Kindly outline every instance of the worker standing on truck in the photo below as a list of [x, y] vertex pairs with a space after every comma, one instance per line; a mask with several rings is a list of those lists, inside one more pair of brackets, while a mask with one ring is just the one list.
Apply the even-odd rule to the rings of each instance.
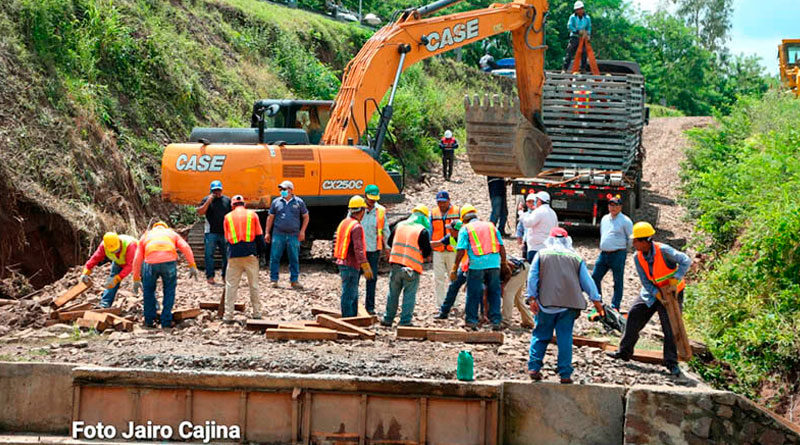
[[223, 225], [223, 221], [226, 215], [232, 210], [231, 199], [227, 196], [223, 195], [223, 187], [222, 182], [218, 180], [213, 180], [210, 185], [210, 194], [204, 198], [196, 209], [197, 215], [205, 215], [206, 219], [204, 233], [204, 258], [206, 277], [209, 284], [215, 284], [214, 255], [217, 249], [219, 249], [223, 259], [221, 274], [224, 282], [227, 268], [227, 248], [225, 240]]
[[529, 354], [528, 369], [530, 378], [536, 382], [542, 379], [541, 370], [545, 353], [555, 331], [558, 349], [557, 370], [562, 384], [569, 384], [573, 382], [571, 376], [573, 371], [572, 362], [573, 331], [574, 321], [587, 305], [583, 293], [587, 294], [599, 313], [603, 313], [602, 300], [582, 258], [572, 247], [572, 240], [565, 229], [555, 226], [549, 234], [545, 248], [540, 250], [532, 262], [528, 277], [527, 300], [531, 310], [536, 316], [536, 323], [532, 335]]
[[425, 260], [430, 257], [431, 253], [429, 225], [429, 210], [427, 206], [417, 205], [412, 211], [410, 217], [396, 226], [388, 241], [391, 248], [389, 260], [391, 268], [390, 275], [389, 292], [387, 296], [386, 311], [381, 322], [382, 326], [391, 327], [397, 311], [401, 291], [403, 295], [403, 301], [399, 324], [401, 326], [412, 326], [412, 321], [419, 281]]
[[436, 305], [440, 307], [444, 301], [446, 292], [446, 288], [449, 283], [448, 274], [453, 267], [456, 255], [454, 246], [449, 243], [445, 238], [449, 236], [446, 226], [459, 219], [459, 207], [451, 205], [449, 193], [445, 190], [441, 190], [436, 195], [436, 200], [437, 206], [433, 208], [430, 218], [430, 224], [432, 232], [431, 237], [432, 241], [438, 241], [433, 246], [434, 291], [436, 299]]
[[134, 280], [134, 295], [138, 294], [139, 289], [143, 290], [144, 308], [144, 323], [146, 327], [153, 327], [156, 315], [156, 303], [155, 292], [158, 278], [162, 279], [163, 293], [162, 310], [160, 318], [162, 328], [169, 328], [172, 324], [172, 308], [174, 303], [177, 280], [177, 269], [178, 249], [182, 252], [189, 265], [190, 278], [196, 279], [198, 273], [191, 248], [187, 242], [163, 221], [157, 221], [149, 231], [145, 232], [139, 241], [133, 268]]
[[[562, 70], [563, 71], [569, 70], [578, 47], [579, 43], [581, 37], [591, 38], [591, 18], [585, 13], [584, 4], [582, 1], [579, 0], [574, 3], [574, 13], [569, 17], [567, 26], [569, 31], [569, 41]], [[581, 70], [584, 71], [588, 69], [587, 60], [587, 52], [583, 49], [581, 61]]]
[[278, 185], [281, 196], [274, 199], [271, 204], [266, 224], [266, 233], [265, 238], [267, 243], [271, 243], [270, 260], [270, 275], [271, 285], [274, 289], [278, 286], [280, 260], [285, 250], [289, 260], [290, 284], [293, 289], [302, 289], [299, 280], [299, 246], [305, 239], [305, 232], [309, 223], [309, 214], [306, 205], [302, 199], [294, 195], [294, 186], [291, 181], [285, 180]]
[[334, 237], [334, 257], [339, 268], [341, 282], [340, 309], [342, 317], [352, 317], [357, 316], [358, 308], [358, 285], [361, 271], [368, 281], [373, 279], [373, 270], [367, 259], [365, 233], [361, 224], [367, 205], [363, 197], [356, 195], [349, 200], [348, 209], [348, 216], [340, 222]]
[[685, 284], [684, 277], [691, 265], [691, 259], [685, 254], [666, 244], [655, 242], [651, 239], [656, 232], [649, 222], [637, 222], [632, 229], [633, 246], [636, 251], [636, 269], [642, 285], [639, 297], [630, 308], [624, 333], [618, 351], [606, 353], [611, 357], [625, 361], [631, 359], [640, 332], [657, 311], [663, 332], [663, 350], [664, 364], [671, 375], [680, 376], [681, 372], [678, 362], [677, 350], [666, 307], [656, 298], [660, 288], [675, 285], [678, 304], [682, 308]]
[[[466, 276], [468, 269], [468, 257], [465, 256], [458, 267], [457, 279], [450, 282], [448, 273], [448, 285], [444, 300], [440, 306], [439, 312], [434, 319], [447, 319], [450, 311], [454, 304], [458, 293], [467, 280]], [[458, 235], [463, 223], [459, 220], [453, 221], [447, 225], [448, 236], [444, 239], [439, 241], [433, 241], [431, 244], [434, 248], [441, 244], [447, 243], [455, 250], [457, 246]]]
[[603, 278], [610, 268], [614, 281], [614, 288], [611, 306], [619, 312], [623, 293], [625, 263], [627, 255], [627, 249], [632, 245], [632, 237], [633, 224], [630, 218], [622, 213], [622, 198], [618, 195], [611, 197], [608, 202], [608, 213], [602, 217], [600, 227], [600, 254], [595, 264], [592, 276], [598, 290], [602, 294], [602, 282]]
[[442, 156], [442, 169], [443, 176], [446, 181], [449, 181], [452, 175], [453, 167], [455, 156], [454, 152], [458, 147], [458, 141], [454, 138], [451, 130], [446, 130], [444, 133], [444, 137], [440, 140], [439, 145]]
[[366, 203], [366, 207], [361, 223], [365, 236], [367, 261], [372, 271], [372, 278], [366, 278], [366, 291], [365, 308], [369, 314], [375, 315], [375, 297], [379, 260], [382, 252], [386, 252], [388, 258], [388, 238], [392, 232], [386, 222], [386, 208], [377, 203], [380, 199], [380, 191], [377, 185], [371, 184], [365, 188]]
[[467, 290], [465, 322], [466, 328], [470, 330], [478, 330], [478, 306], [484, 295], [484, 285], [486, 286], [488, 306], [487, 314], [493, 330], [500, 330], [502, 321], [501, 306], [501, 268], [507, 268], [506, 253], [500, 232], [492, 223], [478, 220], [477, 211], [474, 206], [467, 204], [462, 207], [460, 213], [463, 225], [459, 233], [456, 260], [450, 274], [450, 281], [456, 281], [458, 274], [458, 268], [461, 261], [466, 254], [469, 259], [469, 263], [467, 275]]
[[523, 226], [525, 227], [527, 250], [526, 255], [526, 259], [530, 264], [537, 252], [545, 247], [545, 242], [549, 237], [550, 232], [554, 227], [558, 227], [558, 219], [556, 213], [550, 206], [550, 196], [548, 192], [541, 191], [535, 194], [536, 202], [536, 208], [531, 212], [525, 214], [522, 218]]
[[487, 181], [491, 206], [490, 222], [494, 224], [499, 230], [502, 236], [507, 236], [505, 230], [508, 212], [507, 203], [506, 183], [505, 178], [497, 177], [487, 176]]
[[112, 263], [110, 274], [103, 285], [105, 289], [102, 295], [99, 308], [108, 308], [112, 305], [121, 282], [132, 270], [138, 244], [136, 238], [126, 235], [119, 235], [115, 232], [106, 232], [102, 241], [85, 265], [81, 277], [81, 281], [88, 285], [90, 281], [90, 276], [92, 269], [108, 258]]
[[258, 216], [254, 211], [246, 209], [243, 196], [237, 195], [232, 198], [233, 210], [224, 217], [224, 233], [228, 246], [228, 269], [226, 275], [226, 285], [225, 304], [223, 322], [232, 324], [234, 311], [240, 280], [243, 273], [247, 275], [253, 319], [261, 319], [261, 306], [259, 298], [258, 286], [259, 258], [266, 247], [262, 228]]

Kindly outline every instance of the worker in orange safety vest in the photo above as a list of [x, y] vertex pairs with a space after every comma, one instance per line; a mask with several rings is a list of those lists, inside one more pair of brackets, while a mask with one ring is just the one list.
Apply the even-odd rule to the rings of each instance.
[[110, 274], [103, 285], [105, 289], [101, 297], [100, 308], [108, 308], [112, 305], [121, 282], [132, 270], [138, 244], [136, 238], [126, 235], [120, 235], [115, 232], [108, 232], [103, 235], [103, 240], [85, 265], [81, 277], [81, 281], [88, 285], [91, 281], [90, 276], [93, 268], [106, 260], [112, 263]]
[[197, 279], [197, 269], [191, 248], [187, 242], [163, 221], [158, 221], [140, 238], [133, 268], [134, 278], [134, 295], [138, 295], [139, 290], [143, 290], [144, 308], [144, 323], [146, 327], [153, 327], [156, 315], [156, 303], [155, 292], [158, 278], [162, 279], [163, 291], [162, 312], [160, 318], [162, 328], [168, 328], [172, 326], [172, 309], [174, 302], [177, 283], [177, 269], [178, 249], [182, 252], [189, 265], [190, 275], [193, 279]]
[[366, 244], [364, 230], [360, 222], [364, 215], [367, 205], [363, 197], [356, 195], [349, 200], [348, 209], [348, 216], [339, 224], [335, 234], [334, 249], [334, 257], [339, 268], [341, 280], [340, 308], [342, 317], [353, 317], [357, 315], [358, 309], [358, 284], [361, 270], [367, 280], [373, 279], [373, 271], [367, 259], [365, 248]]
[[223, 321], [228, 324], [233, 322], [233, 315], [240, 281], [243, 273], [247, 275], [252, 313], [252, 318], [261, 319], [261, 307], [259, 298], [258, 287], [259, 258], [266, 248], [262, 227], [258, 216], [254, 211], [246, 209], [243, 195], [236, 195], [231, 199], [232, 211], [225, 215], [223, 222], [224, 235], [228, 245], [227, 253], [228, 258], [225, 276], [226, 283], [225, 306]]

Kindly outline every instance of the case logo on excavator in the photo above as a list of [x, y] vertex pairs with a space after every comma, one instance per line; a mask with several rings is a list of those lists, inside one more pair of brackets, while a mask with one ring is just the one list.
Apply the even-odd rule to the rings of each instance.
[[221, 171], [227, 155], [201, 155], [199, 156], [195, 154], [190, 156], [186, 154], [182, 154], [178, 156], [175, 166], [178, 171], [219, 172]]
[[351, 190], [356, 189], [360, 190], [363, 186], [364, 182], [363, 180], [326, 180], [322, 182], [322, 190]]
[[442, 48], [448, 47], [466, 40], [478, 37], [479, 33], [479, 26], [478, 28], [479, 19], [475, 18], [464, 23], [459, 23], [452, 26], [452, 28], [448, 27], [444, 28], [441, 32], [433, 32], [425, 36], [427, 40], [426, 48], [432, 52]]

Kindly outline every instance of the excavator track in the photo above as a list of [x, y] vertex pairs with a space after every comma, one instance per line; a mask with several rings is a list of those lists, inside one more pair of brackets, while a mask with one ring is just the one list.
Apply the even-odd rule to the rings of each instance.
[[476, 96], [465, 96], [465, 104], [467, 139], [467, 151], [472, 168], [477, 174], [510, 178], [536, 176], [542, 169], [545, 159], [552, 151], [551, 139], [524, 117], [520, 111], [518, 99], [497, 95]]

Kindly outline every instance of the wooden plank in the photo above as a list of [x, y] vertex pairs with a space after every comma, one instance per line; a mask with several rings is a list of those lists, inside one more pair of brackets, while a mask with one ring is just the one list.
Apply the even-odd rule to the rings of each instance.
[[689, 361], [692, 357], [693, 352], [683, 320], [681, 311], [677, 296], [677, 290], [674, 284], [660, 289], [657, 296], [667, 310], [670, 325], [678, 354], [679, 361]]
[[81, 328], [94, 329], [100, 332], [104, 331], [107, 326], [105, 322], [97, 320], [89, 320], [82, 318], [78, 318], [76, 321], [77, 325]]
[[[573, 336], [573, 345], [577, 347], [588, 347], [606, 350], [609, 344], [608, 339], [601, 338], [599, 339], [595, 339], [579, 336]], [[557, 344], [557, 337], [555, 335], [551, 340], [551, 344]]]
[[84, 320], [88, 320], [92, 321], [94, 320], [103, 322], [107, 326], [112, 324], [114, 322], [108, 318], [113, 314], [96, 312], [92, 311], [85, 311], [82, 317]]
[[432, 328], [414, 327], [410, 327], [398, 326], [397, 331], [397, 338], [414, 338], [425, 339], [429, 332], [439, 332], [446, 333], [450, 332], [455, 333], [466, 332], [458, 329], [438, 329]]
[[[201, 301], [199, 304], [200, 309], [209, 310], [217, 310], [219, 307], [219, 302], [209, 301]], [[245, 303], [234, 303], [234, 310], [242, 312], [245, 310]]]
[[332, 330], [310, 329], [278, 329], [267, 329], [265, 334], [266, 338], [276, 340], [336, 340], [338, 337], [338, 333]]
[[51, 318], [58, 319], [58, 312], [67, 312], [83, 310], [89, 310], [93, 307], [92, 303], [85, 302], [83, 303], [75, 303], [67, 305], [51, 313]]
[[[77, 310], [79, 311], [61, 312], [58, 313], [58, 321], [73, 321], [78, 319], [82, 317], [86, 311], [84, 310]], [[121, 308], [117, 307], [115, 308], [111, 308], [93, 309], [92, 312], [107, 313], [111, 313], [117, 315], [121, 314]]]
[[108, 314], [108, 318], [109, 317], [113, 326], [116, 330], [129, 332], [133, 330], [133, 326], [134, 322], [131, 320], [112, 314]]
[[374, 315], [370, 316], [362, 317], [361, 316], [340, 318], [340, 320], [344, 321], [352, 325], [362, 327], [367, 327], [372, 325], [378, 322], [378, 317]]
[[[661, 351], [656, 351], [636, 349], [630, 359], [639, 362], [651, 364], [662, 365], [663, 363], [663, 355]], [[607, 351], [615, 351], [618, 349], [617, 346], [612, 345], [608, 345], [605, 349]]]
[[90, 288], [80, 280], [76, 285], [60, 296], [52, 303], [56, 308], [59, 308], [83, 293]]
[[334, 318], [324, 314], [317, 315], [317, 323], [322, 326], [327, 328], [356, 334], [363, 339], [374, 339], [376, 334], [373, 332], [369, 331], [348, 323], [339, 319]]
[[341, 318], [341, 313], [337, 310], [324, 307], [316, 306], [311, 306], [311, 313], [315, 316], [320, 314], [324, 314], [329, 315], [336, 318]]
[[245, 329], [253, 331], [257, 331], [262, 332], [270, 328], [278, 328], [281, 322], [272, 320], [248, 319], [246, 322]]
[[504, 334], [501, 332], [473, 332], [469, 331], [453, 332], [441, 332], [433, 331], [428, 333], [426, 337], [429, 341], [446, 342], [480, 343], [503, 344], [504, 340]]
[[200, 315], [202, 310], [199, 308], [189, 308], [187, 309], [183, 309], [172, 312], [173, 320], [178, 321], [195, 318]]

